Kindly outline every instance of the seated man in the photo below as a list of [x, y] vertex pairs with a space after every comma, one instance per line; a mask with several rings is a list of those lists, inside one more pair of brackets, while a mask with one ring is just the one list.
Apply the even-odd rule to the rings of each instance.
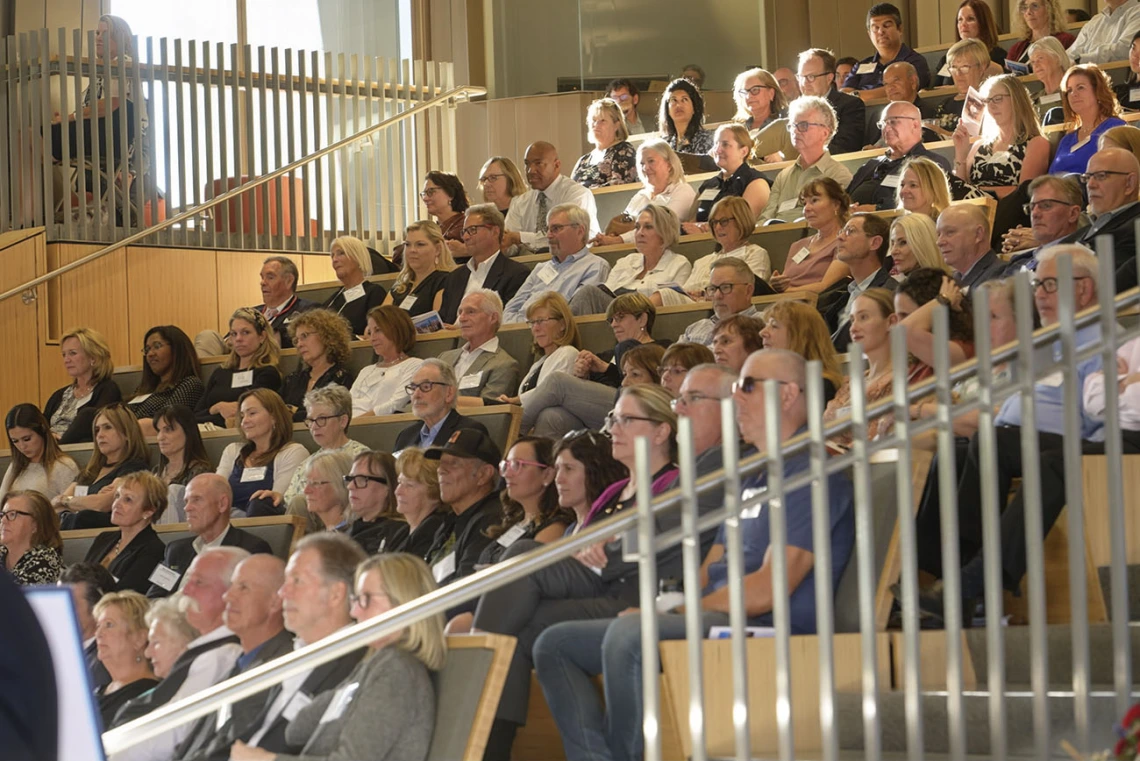
[[155, 570], [151, 577], [151, 586], [147, 593], [150, 598], [164, 597], [181, 589], [185, 572], [194, 558], [211, 548], [225, 546], [239, 547], [253, 554], [272, 552], [266, 541], [230, 524], [230, 517], [233, 499], [232, 490], [227, 480], [218, 474], [207, 473], [194, 477], [185, 489], [187, 526], [194, 536], [176, 540], [167, 544], [164, 561]]
[[1116, 269], [1115, 287], [1118, 294], [1137, 285], [1135, 220], [1140, 214], [1140, 161], [1129, 151], [1118, 148], [1106, 148], [1093, 155], [1088, 164], [1088, 170], [1084, 177], [1087, 183], [1089, 215], [1095, 217], [1093, 224], [1069, 235], [1063, 242], [1081, 244], [1095, 251], [1097, 235], [1108, 235], [1112, 238]]
[[[921, 88], [917, 72], [912, 64], [905, 61], [898, 61], [886, 67], [883, 73], [882, 81], [886, 96], [891, 103], [901, 102], [911, 104], [920, 110], [921, 117], [926, 119], [930, 116], [919, 96]], [[882, 147], [882, 132], [878, 124], [872, 124], [868, 127], [867, 143], [875, 147]], [[935, 142], [942, 139], [931, 130], [924, 127], [922, 131], [922, 143]], [[881, 115], [878, 121], [882, 121]]]
[[521, 243], [538, 252], [547, 250], [548, 214], [556, 206], [566, 204], [578, 207], [585, 213], [586, 239], [591, 239], [600, 233], [595, 200], [591, 191], [560, 174], [561, 166], [557, 151], [550, 143], [539, 141], [528, 146], [524, 158], [524, 167], [527, 181], [531, 189], [512, 201], [505, 222], [506, 226], [501, 245], [505, 249]]
[[458, 406], [482, 406], [486, 404], [498, 404], [499, 395], [515, 395], [519, 384], [521, 372], [518, 361], [500, 346], [497, 334], [502, 321], [502, 304], [497, 294], [487, 289], [478, 289], [463, 298], [458, 312], [457, 325], [461, 338], [466, 341], [462, 347], [442, 352], [438, 358], [453, 367], [458, 381]]
[[902, 164], [906, 159], [919, 156], [929, 158], [940, 166], [947, 175], [951, 175], [951, 162], [943, 156], [930, 151], [922, 144], [922, 130], [921, 115], [917, 107], [908, 103], [897, 102], [889, 104], [884, 110], [880, 122], [887, 149], [885, 154], [867, 160], [856, 172], [846, 191], [859, 211], [867, 211], [892, 209], [897, 207], [896, 193], [902, 176]]
[[[296, 296], [296, 288], [299, 283], [299, 270], [293, 261], [284, 256], [272, 256], [265, 259], [260, 272], [260, 288], [264, 303], [252, 308], [265, 316], [270, 325], [272, 333], [281, 348], [294, 348], [286, 328], [295, 315], [321, 305]], [[195, 336], [195, 348], [199, 356], [218, 356], [228, 353], [229, 349], [222, 335], [215, 331], [204, 331]]]
[[[539, 636], [533, 648], [536, 673], [561, 734], [567, 759], [571, 761], [600, 758], [639, 758], [643, 755], [640, 614], [616, 618], [555, 624]], [[784, 350], [763, 350], [749, 356], [734, 387], [741, 436], [756, 448], [766, 449], [767, 437], [764, 380], [780, 380], [780, 434], [785, 441], [807, 428], [806, 369], [803, 357]], [[805, 486], [788, 494], [783, 501], [787, 519], [786, 571], [789, 585], [789, 615], [792, 633], [810, 634], [816, 631], [811, 487]], [[767, 503], [757, 513], [742, 520], [744, 555], [744, 598], [749, 624], [771, 626], [773, 592]], [[837, 473], [828, 479], [831, 521], [832, 590], [838, 584], [854, 545], [853, 487], [847, 478]], [[730, 599], [727, 586], [726, 540], [723, 526], [701, 567], [703, 623], [706, 629], [729, 623]], [[661, 640], [683, 639], [687, 630], [681, 607], [658, 617], [658, 632]], [[809, 457], [804, 453], [785, 459], [783, 475], [787, 479], [809, 468]], [[767, 487], [766, 473], [748, 479], [743, 495], [746, 500]], [[604, 673], [605, 712], [591, 678]]]
[[588, 284], [601, 285], [606, 281], [611, 268], [607, 261], [588, 251], [587, 244], [594, 234], [590, 232], [590, 219], [586, 212], [572, 204], [563, 204], [550, 209], [548, 219], [549, 245], [551, 258], [549, 262], [537, 265], [517, 292], [507, 303], [503, 311], [503, 324], [524, 322], [527, 307], [538, 295], [547, 291], [558, 291], [569, 301], [580, 286]]
[[884, 97], [883, 74], [886, 67], [897, 61], [905, 61], [914, 66], [922, 87], [930, 82], [929, 67], [924, 56], [917, 53], [902, 42], [902, 31], [901, 12], [892, 3], [876, 3], [868, 10], [866, 24], [871, 42], [877, 53], [860, 61], [843, 83], [844, 90], [858, 95], [865, 101]]
[[642, 134], [647, 131], [641, 121], [637, 109], [640, 100], [638, 87], [629, 79], [625, 78], [618, 78], [611, 81], [607, 88], [606, 97], [615, 100], [618, 104], [625, 118], [627, 129], [630, 135]]
[[513, 260], [503, 253], [501, 248], [504, 225], [503, 214], [492, 204], [479, 204], [466, 209], [463, 231], [468, 260], [449, 273], [446, 278], [439, 314], [445, 325], [451, 326], [455, 323], [459, 305], [464, 296], [480, 288], [485, 288], [497, 292], [504, 303], [512, 299], [531, 272], [525, 265]]
[[1055, 175], [1043, 175], [1031, 181], [1028, 190], [1030, 198], [1030, 228], [1019, 227], [1009, 231], [1003, 238], [1003, 251], [1020, 251], [1011, 257], [1002, 276], [1011, 277], [1023, 269], [1035, 270], [1039, 253], [1075, 234], [1080, 226], [1084, 198], [1080, 185], [1074, 178]]
[[1129, 59], [1132, 36], [1140, 30], [1140, 4], [1132, 3], [1127, 0], [1106, 0], [1104, 10], [1094, 15], [1080, 30], [1075, 40], [1066, 51], [1074, 64], [1083, 63], [1102, 64]]
[[1006, 265], [991, 249], [989, 219], [984, 207], [971, 204], [959, 204], [950, 206], [941, 212], [937, 221], [937, 243], [944, 260], [955, 272], [956, 279], [964, 292], [984, 282], [1001, 277]]
[[850, 326], [851, 308], [856, 297], [870, 288], [888, 288], [895, 291], [898, 284], [890, 274], [894, 262], [888, 256], [890, 224], [879, 215], [859, 213], [852, 216], [837, 237], [836, 258], [848, 266], [852, 276], [838, 283], [820, 297], [817, 306], [832, 333], [832, 340], [838, 352], [845, 352], [850, 341]]
[[760, 215], [760, 221], [780, 220], [792, 223], [804, 215], [799, 193], [807, 183], [820, 177], [831, 177], [844, 188], [851, 182], [852, 174], [848, 169], [833, 158], [826, 148], [836, 133], [837, 125], [836, 112], [828, 100], [813, 96], [803, 96], [789, 105], [788, 128], [792, 135], [792, 142], [800, 155], [792, 165], [781, 170], [773, 183], [768, 203]]
[[837, 130], [829, 145], [830, 152], [835, 155], [863, 150], [866, 105], [857, 97], [840, 92], [836, 86], [836, 60], [831, 51], [814, 47], [799, 54], [797, 79], [803, 94], [825, 98], [832, 105], [838, 120]]
[[96, 638], [96, 622], [92, 610], [104, 594], [116, 591], [116, 580], [102, 564], [91, 562], [81, 562], [65, 566], [58, 582], [59, 586], [68, 586], [72, 593], [77, 620], [80, 630], [91, 689], [99, 689], [111, 683], [111, 677], [99, 659]]
[[772, 73], [787, 101], [790, 102], [804, 94], [811, 94], [809, 93], [802, 93], [798, 84], [796, 73], [787, 67], [782, 67], [777, 69]]
[[736, 257], [726, 256], [716, 261], [712, 266], [710, 273], [710, 284], [705, 290], [706, 297], [711, 300], [713, 315], [698, 321], [688, 326], [679, 339], [679, 343], [695, 343], [710, 347], [717, 324], [722, 320], [734, 315], [758, 316], [758, 312], [752, 304], [756, 278], [746, 262]]
[[459, 385], [453, 366], [437, 358], [430, 358], [425, 360], [414, 375], [410, 384], [411, 411], [422, 423], [411, 424], [397, 435], [393, 451], [397, 452], [409, 447], [427, 448], [431, 446], [441, 446], [460, 428], [473, 428], [487, 433], [483, 423], [459, 414], [455, 409]]

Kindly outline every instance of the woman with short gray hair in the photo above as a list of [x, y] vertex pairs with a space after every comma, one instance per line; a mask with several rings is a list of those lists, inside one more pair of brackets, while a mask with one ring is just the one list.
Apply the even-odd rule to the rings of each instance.
[[[674, 211], [682, 222], [692, 220], [697, 199], [696, 191], [686, 180], [680, 157], [667, 142], [658, 138], [651, 138], [642, 142], [637, 149], [637, 160], [638, 174], [643, 186], [630, 200], [622, 215], [611, 220], [611, 225], [619, 221], [623, 225], [633, 225], [639, 213], [651, 204], [667, 206]], [[634, 228], [619, 234], [599, 234], [591, 241], [591, 245], [611, 245], [634, 242], [635, 234]]]

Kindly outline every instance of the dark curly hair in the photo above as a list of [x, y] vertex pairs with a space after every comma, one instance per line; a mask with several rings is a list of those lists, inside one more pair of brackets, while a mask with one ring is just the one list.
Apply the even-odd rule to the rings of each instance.
[[433, 170], [426, 174], [425, 179], [432, 182], [441, 189], [450, 199], [451, 210], [458, 212], [464, 212], [471, 205], [464, 187], [457, 175], [451, 173]]
[[[556, 488], [552, 482], [544, 491], [540, 500], [539, 511], [535, 521], [535, 527], [551, 522], [556, 521], [570, 525], [576, 520], [572, 511], [560, 506]], [[505, 487], [501, 495], [502, 509], [502, 519], [499, 524], [488, 527], [485, 531], [486, 536], [495, 540], [516, 524], [525, 519], [523, 506], [518, 502], [510, 498]], [[553, 441], [545, 437], [524, 436], [517, 439], [511, 447], [523, 444], [531, 444], [534, 450], [536, 461], [550, 468], [554, 467]]]
[[[667, 87], [661, 97], [658, 121], [660, 131], [667, 137], [672, 137], [680, 141], [680, 137], [690, 141], [704, 125], [704, 105], [703, 98], [698, 88], [687, 79], [679, 78], [672, 81]], [[693, 106], [693, 116], [689, 123], [685, 135], [677, 137], [675, 125], [669, 113], [668, 103], [670, 95], [677, 90], [685, 92], [689, 97]]]
[[[921, 306], [937, 297], [945, 274], [942, 270], [933, 268], [916, 268], [910, 272], [898, 287], [896, 293], [908, 296], [917, 306]], [[950, 339], [972, 343], [974, 339], [972, 312], [972, 304], [968, 297], [964, 297], [959, 310], [950, 310], [949, 317]]]
[[562, 451], [567, 451], [577, 460], [583, 464], [585, 472], [587, 503], [593, 505], [605, 489], [619, 480], [629, 476], [628, 468], [612, 457], [612, 440], [605, 434], [590, 430], [582, 430], [569, 433], [554, 445], [553, 456], [555, 460]]

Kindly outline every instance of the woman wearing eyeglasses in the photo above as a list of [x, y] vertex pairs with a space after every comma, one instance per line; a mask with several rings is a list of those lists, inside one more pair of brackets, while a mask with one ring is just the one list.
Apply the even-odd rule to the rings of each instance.
[[730, 256], [744, 261], [755, 275], [763, 281], [770, 277], [772, 271], [769, 255], [766, 249], [749, 241], [755, 229], [756, 215], [745, 199], [735, 196], [727, 196], [716, 202], [710, 211], [708, 225], [715, 241], [713, 252], [700, 258], [694, 263], [688, 276], [682, 283], [683, 294], [675, 289], [658, 289], [651, 297], [655, 305], [662, 306], [681, 305], [709, 299], [705, 291], [710, 282], [712, 269], [718, 260]]
[[710, 349], [702, 344], [688, 343], [673, 343], [663, 352], [659, 365], [660, 385], [668, 391], [675, 397], [679, 396], [681, 387], [689, 371], [701, 364], [713, 364], [715, 359]]
[[392, 454], [369, 450], [356, 455], [344, 480], [348, 493], [350, 507], [355, 519], [348, 533], [369, 555], [391, 550], [405, 540], [409, 532], [409, 525], [397, 510], [396, 487], [397, 483], [396, 462]]
[[[1075, 36], [1065, 30], [1066, 24], [1065, 16], [1058, 0], [1021, 0], [1017, 5], [1019, 23], [1022, 33], [1022, 38], [1012, 45], [1007, 56], [1010, 60], [1021, 62], [1032, 62], [1031, 48], [1033, 43], [1051, 37], [1056, 39], [1066, 50], [1075, 40]], [[1038, 73], [1035, 66], [1032, 73]]]
[[1129, 73], [1127, 79], [1114, 87], [1114, 92], [1120, 104], [1124, 109], [1135, 110], [1140, 107], [1140, 30], [1132, 35], [1129, 51]]
[[58, 581], [63, 569], [62, 558], [62, 540], [60, 534], [58, 517], [45, 497], [35, 491], [14, 491], [3, 497], [0, 515], [0, 564], [20, 585], [54, 584]]
[[[234, 312], [229, 323], [232, 350], [220, 367], [211, 374], [204, 393], [194, 411], [199, 425], [210, 424], [218, 428], [231, 427], [238, 411], [237, 399], [248, 388], [266, 388], [276, 391], [281, 387], [281, 375], [278, 369], [280, 350], [273, 338], [269, 323], [263, 315], [255, 309], [242, 307]], [[203, 430], [214, 430], [208, 426]]]
[[249, 513], [249, 518], [261, 515], [280, 515], [284, 510], [272, 500], [265, 500], [266, 492], [284, 493], [298, 468], [309, 455], [304, 446], [292, 441], [293, 428], [292, 415], [276, 392], [268, 389], [250, 389], [239, 398], [239, 440], [227, 446], [222, 452], [216, 472], [227, 479], [233, 492], [233, 509]]
[[572, 371], [579, 355], [581, 338], [570, 307], [563, 296], [555, 291], [548, 291], [537, 297], [526, 309], [526, 320], [534, 341], [532, 349], [533, 361], [519, 388], [518, 396], [499, 395], [499, 401], [526, 407], [534, 397], [539, 384], [554, 373]]
[[493, 156], [485, 163], [480, 171], [479, 182], [484, 202], [493, 204], [505, 217], [513, 200], [527, 191], [528, 187], [515, 163], [507, 157]]
[[330, 250], [331, 265], [341, 287], [321, 306], [347, 319], [354, 336], [361, 336], [365, 333], [367, 313], [387, 300], [388, 295], [383, 286], [367, 279], [374, 274], [370, 252], [362, 240], [353, 236], [339, 236], [333, 240]]
[[[453, 256], [466, 256], [466, 248], [462, 238], [462, 232], [464, 213], [470, 204], [463, 184], [455, 174], [439, 171], [430, 171], [426, 174], [422, 190], [419, 195], [428, 213], [434, 217]], [[397, 259], [398, 255], [394, 253], [393, 260]], [[401, 247], [400, 256], [404, 252]]]
[[733, 94], [737, 110], [732, 120], [743, 125], [750, 132], [758, 131], [786, 114], [788, 102], [773, 75], [762, 68], [752, 68], [737, 75], [733, 85]]
[[1049, 170], [1049, 174], [1083, 173], [1087, 171], [1088, 161], [1097, 150], [1099, 138], [1106, 130], [1126, 124], [1120, 117], [1122, 111], [1111, 88], [1107, 75], [1095, 64], [1080, 64], [1068, 69], [1062, 81], [1062, 105], [1066, 127], [1071, 130], [1062, 135]]
[[725, 124], [717, 128], [714, 141], [713, 156], [720, 170], [719, 174], [703, 182], [698, 189], [697, 208], [694, 222], [687, 222], [682, 226], [684, 233], [695, 234], [710, 232], [710, 227], [707, 222], [716, 203], [727, 197], [740, 197], [744, 199], [754, 215], [758, 215], [769, 201], [770, 191], [768, 183], [758, 171], [748, 165], [747, 160], [753, 148], [753, 141], [747, 130], [739, 124]]
[[447, 275], [456, 267], [450, 250], [439, 227], [432, 221], [419, 221], [408, 226], [405, 231], [403, 266], [390, 292], [384, 300], [382, 305], [394, 305], [415, 316], [440, 309]]
[[593, 102], [588, 108], [586, 122], [590, 141], [594, 146], [594, 150], [580, 157], [571, 174], [571, 179], [587, 188], [591, 188], [632, 183], [637, 181], [636, 160], [636, 150], [628, 141], [629, 134], [623, 113], [615, 100], [603, 98]]
[[972, 143], [965, 125], [960, 123], [954, 133], [955, 159], [954, 172], [960, 178], [1000, 199], [1016, 190], [1019, 185], [1047, 172], [1051, 147], [1048, 139], [1044, 137], [1025, 86], [1015, 76], [1006, 74], [989, 79], [982, 85], [981, 92], [985, 105], [980, 139]]
[[409, 395], [404, 390], [424, 360], [409, 355], [415, 348], [416, 330], [408, 313], [396, 306], [388, 305], [375, 308], [369, 313], [368, 322], [369, 340], [377, 358], [376, 363], [361, 370], [352, 386], [353, 414], [357, 418], [393, 414], [404, 410], [409, 403]]
[[293, 422], [303, 422], [305, 418], [304, 399], [310, 391], [334, 384], [348, 388], [352, 386], [355, 374], [346, 366], [351, 357], [350, 345], [352, 338], [350, 326], [342, 316], [326, 309], [312, 309], [300, 313], [293, 318], [288, 327], [289, 334], [300, 361], [297, 369], [286, 377], [282, 384], [281, 397], [293, 413]]
[[990, 62], [989, 52], [985, 44], [975, 39], [961, 39], [947, 51], [948, 68], [958, 93], [940, 103], [934, 115], [934, 119], [938, 127], [946, 133], [952, 133], [957, 129], [964, 105], [966, 96], [970, 88], [979, 89], [986, 75]]

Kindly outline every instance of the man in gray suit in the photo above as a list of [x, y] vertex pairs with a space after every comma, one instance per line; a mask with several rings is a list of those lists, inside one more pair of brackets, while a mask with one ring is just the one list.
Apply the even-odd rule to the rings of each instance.
[[462, 347], [442, 353], [438, 358], [453, 367], [458, 381], [457, 407], [497, 404], [499, 395], [514, 396], [520, 381], [521, 369], [518, 362], [499, 345], [497, 333], [502, 321], [503, 306], [499, 294], [487, 289], [476, 289], [462, 299], [458, 312], [457, 324], [461, 336], [466, 342]]

